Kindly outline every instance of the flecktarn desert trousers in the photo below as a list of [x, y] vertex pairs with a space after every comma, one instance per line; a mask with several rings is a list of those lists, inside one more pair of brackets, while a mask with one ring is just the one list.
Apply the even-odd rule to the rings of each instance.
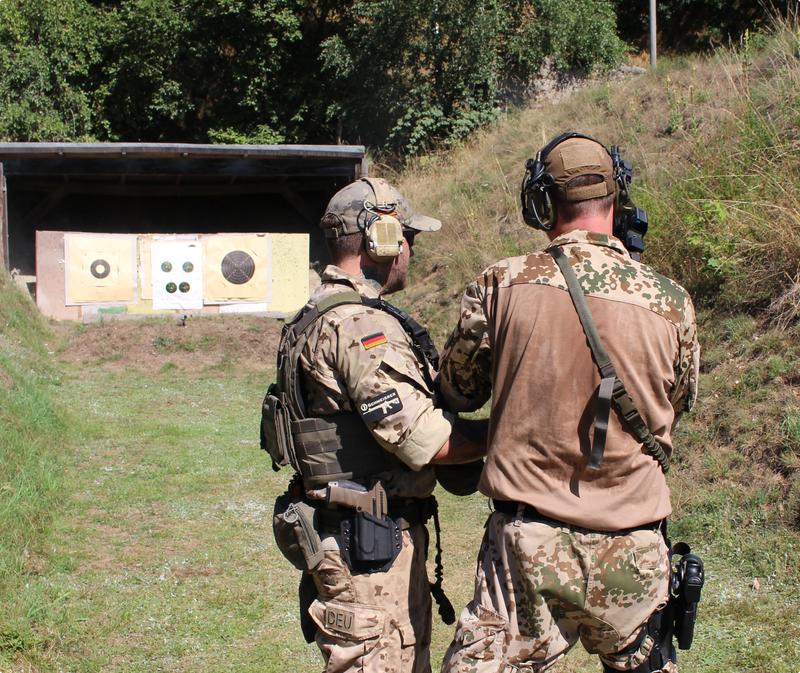
[[651, 614], [667, 603], [669, 568], [668, 549], [657, 526], [618, 533], [595, 532], [553, 522], [495, 511], [489, 518], [478, 558], [474, 597], [461, 613], [454, 639], [445, 655], [442, 673], [538, 673], [549, 668], [580, 639], [587, 652], [598, 654], [606, 665], [617, 670], [632, 670], [644, 661], [654, 644], [648, 635], [634, 653], [614, 656], [636, 641]]

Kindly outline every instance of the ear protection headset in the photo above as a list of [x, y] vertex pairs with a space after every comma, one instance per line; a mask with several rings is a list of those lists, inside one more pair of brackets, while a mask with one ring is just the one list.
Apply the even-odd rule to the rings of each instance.
[[363, 208], [359, 217], [359, 227], [363, 231], [366, 250], [370, 258], [379, 263], [385, 263], [399, 256], [402, 250], [403, 240], [403, 227], [397, 216], [396, 209], [397, 203], [383, 199], [379, 193], [380, 185], [367, 178], [362, 178], [371, 188], [375, 197], [374, 202], [364, 199]]
[[559, 135], [553, 139], [537, 153], [535, 159], [527, 159], [525, 166], [525, 173], [522, 184], [521, 191], [522, 212], [525, 223], [539, 230], [548, 231], [552, 230], [556, 222], [556, 213], [552, 195], [552, 190], [555, 184], [553, 176], [546, 172], [546, 160], [551, 151], [566, 140], [573, 138], [582, 138], [600, 145], [612, 159], [614, 166], [613, 178], [616, 186], [615, 192], [618, 199], [624, 187], [627, 195], [627, 188], [615, 157], [603, 144], [591, 137], [577, 132], [567, 132]]

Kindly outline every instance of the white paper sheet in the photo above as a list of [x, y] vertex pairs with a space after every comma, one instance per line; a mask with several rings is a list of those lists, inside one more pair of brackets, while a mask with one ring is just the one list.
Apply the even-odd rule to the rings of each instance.
[[153, 241], [151, 245], [153, 305], [153, 309], [200, 309], [203, 305], [202, 245], [198, 239], [174, 238], [163, 237]]

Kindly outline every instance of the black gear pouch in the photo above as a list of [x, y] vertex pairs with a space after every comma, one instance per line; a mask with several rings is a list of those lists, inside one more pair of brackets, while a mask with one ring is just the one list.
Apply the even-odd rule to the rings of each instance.
[[373, 573], [388, 571], [402, 548], [402, 533], [399, 525], [389, 517], [379, 518], [364, 512], [357, 512], [354, 518], [342, 521], [341, 526], [342, 555], [353, 572]]

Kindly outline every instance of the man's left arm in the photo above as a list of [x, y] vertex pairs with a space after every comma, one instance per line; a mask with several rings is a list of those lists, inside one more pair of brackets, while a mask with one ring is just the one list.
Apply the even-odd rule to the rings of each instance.
[[[415, 471], [430, 463], [451, 440], [454, 418], [434, 405], [434, 394], [430, 380], [408, 342], [406, 334], [393, 317], [378, 311], [371, 311], [340, 322], [338, 326], [338, 367], [343, 374], [354, 409], [360, 415], [375, 439], [384, 449], [393, 454]], [[455, 447], [450, 459], [458, 452], [462, 459], [472, 459], [473, 453], [466, 447]]]
[[674, 426], [678, 421], [681, 415], [692, 408], [697, 398], [698, 390], [700, 351], [695, 313], [691, 300], [687, 295], [687, 301], [681, 323], [678, 328], [679, 353], [675, 367], [676, 378], [670, 398], [675, 414]]

